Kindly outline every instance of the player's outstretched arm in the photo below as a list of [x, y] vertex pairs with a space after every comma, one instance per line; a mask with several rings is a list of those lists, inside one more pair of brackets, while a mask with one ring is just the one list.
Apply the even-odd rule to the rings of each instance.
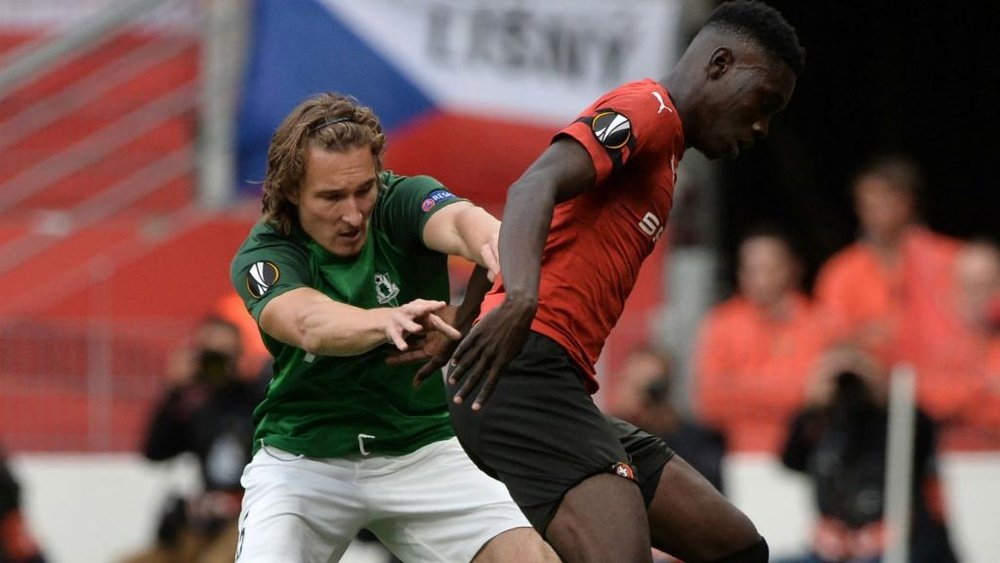
[[261, 329], [278, 340], [317, 355], [341, 356], [359, 355], [389, 341], [402, 351], [410, 347], [405, 340], [408, 334], [421, 334], [426, 330], [437, 330], [452, 338], [458, 339], [461, 334], [436, 315], [448, 306], [442, 301], [415, 300], [396, 308], [379, 308], [367, 310], [335, 301], [315, 289], [302, 287], [277, 296], [266, 305], [259, 318]]
[[464, 381], [454, 400], [459, 404], [485, 378], [484, 383], [472, 406], [477, 411], [494, 388], [498, 376], [510, 361], [519, 354], [530, 330], [530, 325], [537, 306], [540, 276], [541, 258], [555, 206], [559, 202], [569, 199], [591, 188], [595, 184], [596, 174], [590, 155], [578, 142], [569, 138], [561, 138], [552, 144], [509, 189], [499, 236], [500, 262], [506, 296], [503, 303], [484, 317], [461, 343], [453, 356], [453, 365], [448, 381], [453, 384]]
[[485, 210], [468, 202], [458, 202], [447, 206], [435, 213], [427, 220], [422, 234], [424, 243], [428, 248], [444, 254], [461, 256], [487, 269], [491, 279], [500, 271], [497, 251], [500, 222]]

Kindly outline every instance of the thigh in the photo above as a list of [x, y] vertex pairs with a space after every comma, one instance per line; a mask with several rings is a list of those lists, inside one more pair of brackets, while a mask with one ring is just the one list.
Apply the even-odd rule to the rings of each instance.
[[605, 415], [607, 422], [616, 432], [619, 440], [625, 450], [632, 465], [635, 469], [635, 476], [641, 490], [645, 506], [649, 507], [653, 500], [658, 486], [663, 468], [666, 464], [675, 454], [662, 439], [639, 428], [632, 424], [612, 416]]
[[313, 460], [265, 446], [259, 450], [245, 470], [241, 482], [245, 490], [239, 522], [236, 560], [240, 563], [283, 561], [306, 563], [325, 563], [339, 559], [364, 523], [367, 508], [358, 488], [351, 483], [353, 472], [347, 460]]
[[413, 453], [361, 472], [359, 480], [371, 500], [373, 518], [368, 527], [391, 552], [403, 561], [471, 561], [485, 544], [503, 532], [518, 528], [529, 528], [530, 524], [515, 504], [503, 484], [480, 471], [469, 459], [455, 438], [430, 444]]
[[[480, 411], [471, 411], [468, 404], [456, 405], [449, 400], [449, 408], [457, 435], [472, 459], [486, 472], [502, 481], [535, 528], [543, 533], [567, 491], [590, 476], [617, 471], [627, 477], [633, 477], [626, 454], [614, 429], [610, 427], [584, 387], [579, 369], [560, 346], [551, 340], [536, 333], [531, 333], [520, 355], [508, 366], [492, 396]], [[449, 396], [457, 390], [449, 385]]]
[[569, 490], [560, 504], [546, 531], [546, 538], [553, 546], [564, 561], [572, 563], [599, 563], [609, 561], [643, 562], [651, 560], [651, 544], [646, 512], [639, 489], [632, 483], [615, 475], [603, 473], [589, 477]]
[[734, 506], [702, 476], [679, 456], [674, 456], [663, 467], [653, 500], [648, 509], [649, 525], [653, 546], [684, 560], [716, 560], [751, 546], [760, 540], [760, 536], [749, 518]]

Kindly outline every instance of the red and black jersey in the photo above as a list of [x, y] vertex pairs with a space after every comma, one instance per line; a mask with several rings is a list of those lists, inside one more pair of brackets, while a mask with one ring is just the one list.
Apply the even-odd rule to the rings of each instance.
[[[553, 140], [569, 137], [580, 143], [590, 154], [597, 174], [594, 188], [555, 207], [542, 259], [538, 309], [531, 328], [561, 344], [588, 375], [587, 388], [593, 393], [598, 388], [594, 366], [608, 336], [621, 314], [626, 300], [634, 285], [642, 263], [660, 237], [672, 205], [676, 168], [685, 148], [681, 122], [666, 90], [656, 81], [647, 79], [625, 84], [605, 94], [556, 135]], [[499, 280], [483, 303], [483, 315], [503, 300], [504, 288]]]

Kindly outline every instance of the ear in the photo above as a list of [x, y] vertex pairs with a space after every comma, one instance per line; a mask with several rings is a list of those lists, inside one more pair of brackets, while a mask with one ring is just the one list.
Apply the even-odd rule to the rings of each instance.
[[293, 191], [287, 195], [287, 200], [293, 204], [293, 205], [298, 206], [300, 202], [300, 194], [301, 188], [300, 188]]
[[718, 47], [712, 53], [709, 64], [708, 71], [708, 75], [710, 79], [717, 79], [724, 75], [734, 63], [734, 55], [731, 49], [727, 47]]

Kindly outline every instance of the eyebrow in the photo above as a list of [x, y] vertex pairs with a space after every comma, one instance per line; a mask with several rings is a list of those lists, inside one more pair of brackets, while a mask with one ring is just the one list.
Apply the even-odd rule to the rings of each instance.
[[[330, 193], [339, 193], [351, 191], [352, 187], [324, 187], [316, 192], [320, 195]], [[355, 189], [360, 191], [377, 185], [378, 177], [373, 177], [358, 184]]]

